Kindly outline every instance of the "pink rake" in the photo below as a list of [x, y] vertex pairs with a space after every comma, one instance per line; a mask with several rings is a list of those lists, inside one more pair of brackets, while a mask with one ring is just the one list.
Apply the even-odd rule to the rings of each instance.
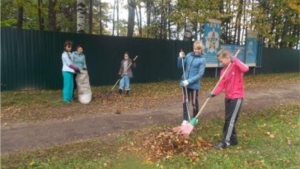
[[[178, 132], [184, 136], [189, 136], [192, 131], [197, 123], [198, 122], [198, 118], [202, 112], [204, 108], [210, 99], [210, 97], [208, 97], [197, 114], [193, 119], [191, 119], [189, 123], [185, 125], [180, 126], [173, 128], [173, 131]], [[230, 63], [227, 67], [222, 75], [219, 79], [217, 83], [213, 89], [212, 92], [213, 93], [227, 72], [229, 67], [231, 66], [231, 61]], [[240, 51], [240, 49], [238, 49], [234, 56], [235, 57], [237, 56]]]

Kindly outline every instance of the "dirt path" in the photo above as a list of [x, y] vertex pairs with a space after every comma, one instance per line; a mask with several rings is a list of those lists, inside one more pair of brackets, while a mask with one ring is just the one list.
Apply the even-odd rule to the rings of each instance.
[[[121, 112], [121, 114], [107, 113], [102, 115], [84, 116], [71, 118], [60, 120], [51, 120], [33, 124], [17, 124], [1, 128], [1, 153], [12, 152], [10, 151], [26, 150], [36, 148], [63, 144], [68, 142], [93, 138], [98, 137], [102, 137], [106, 138], [125, 131], [143, 128], [151, 126], [164, 124], [176, 126], [180, 124], [182, 117], [181, 109], [182, 110], [180, 97], [169, 101], [167, 105], [153, 109], [136, 109], [130, 112]], [[293, 83], [291, 84], [287, 84], [275, 86], [271, 86], [267, 88], [259, 88], [246, 90], [246, 97], [243, 104], [242, 111], [244, 112], [278, 105], [293, 101], [299, 101], [300, 95], [299, 83]], [[224, 109], [224, 95], [214, 98], [208, 103], [201, 118], [204, 119], [210, 116], [218, 115], [222, 116]], [[205, 98], [200, 97], [200, 105], [203, 103]]]

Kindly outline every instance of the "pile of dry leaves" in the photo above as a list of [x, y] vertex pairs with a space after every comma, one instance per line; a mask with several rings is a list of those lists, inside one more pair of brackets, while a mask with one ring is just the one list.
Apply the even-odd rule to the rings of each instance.
[[192, 140], [191, 138], [181, 136], [179, 133], [175, 132], [170, 128], [168, 128], [158, 131], [136, 132], [135, 134], [134, 141], [129, 145], [121, 148], [119, 151], [127, 150], [130, 151], [135, 151], [141, 153], [146, 157], [146, 161], [155, 161], [159, 159], [165, 160], [173, 157], [180, 154], [188, 158], [192, 161], [196, 161], [200, 160], [199, 154], [197, 152], [200, 150], [207, 150], [211, 148], [213, 144], [203, 140], [200, 136]]

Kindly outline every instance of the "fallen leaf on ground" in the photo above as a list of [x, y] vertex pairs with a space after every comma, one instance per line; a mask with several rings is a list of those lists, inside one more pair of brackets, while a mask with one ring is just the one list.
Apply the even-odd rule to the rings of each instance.
[[135, 137], [134, 143], [136, 144], [131, 144], [122, 148], [118, 151], [123, 151], [125, 150], [130, 151], [134, 151], [139, 152], [145, 155], [145, 159], [148, 161], [155, 161], [159, 159], [163, 159], [164, 160], [172, 158], [176, 155], [181, 154], [188, 158], [192, 161], [199, 161], [200, 157], [197, 151], [210, 149], [213, 145], [211, 143], [204, 140], [199, 136], [195, 141], [188, 137], [184, 137], [177, 132], [174, 132], [172, 128], [168, 128], [159, 131], [135, 132]]

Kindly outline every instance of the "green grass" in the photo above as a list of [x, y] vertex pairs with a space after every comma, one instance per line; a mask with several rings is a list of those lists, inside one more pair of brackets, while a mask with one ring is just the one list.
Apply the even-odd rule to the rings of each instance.
[[[105, 140], [95, 139], [87, 141], [76, 142], [48, 148], [26, 151], [8, 153], [1, 156], [2, 169], [22, 168], [26, 169], [39, 168], [63, 169], [86, 168], [90, 169], [107, 168], [119, 169], [123, 168], [138, 169], [152, 169], [156, 168], [173, 169], [190, 169], [194, 168], [215, 169], [251, 169], [255, 168], [274, 169], [298, 169], [300, 166], [300, 125], [299, 120], [300, 102], [296, 102], [280, 106], [261, 110], [254, 112], [243, 112], [240, 116], [237, 127], [240, 144], [224, 150], [217, 150], [213, 149], [196, 151], [201, 160], [192, 162], [186, 157], [179, 155], [167, 160], [159, 160], [151, 162], [146, 162], [146, 158], [142, 152], [126, 151], [118, 151], [121, 147], [132, 144], [135, 136], [134, 132], [128, 132], [118, 136], [111, 141]], [[198, 127], [191, 135], [192, 139], [200, 136], [205, 140], [211, 142], [217, 142], [221, 137], [220, 133], [222, 128], [223, 122], [223, 118], [215, 118], [213, 119], [203, 119], [201, 123]], [[148, 132], [160, 130], [166, 126], [160, 126], [160, 128], [155, 128], [139, 131], [142, 132]]]

